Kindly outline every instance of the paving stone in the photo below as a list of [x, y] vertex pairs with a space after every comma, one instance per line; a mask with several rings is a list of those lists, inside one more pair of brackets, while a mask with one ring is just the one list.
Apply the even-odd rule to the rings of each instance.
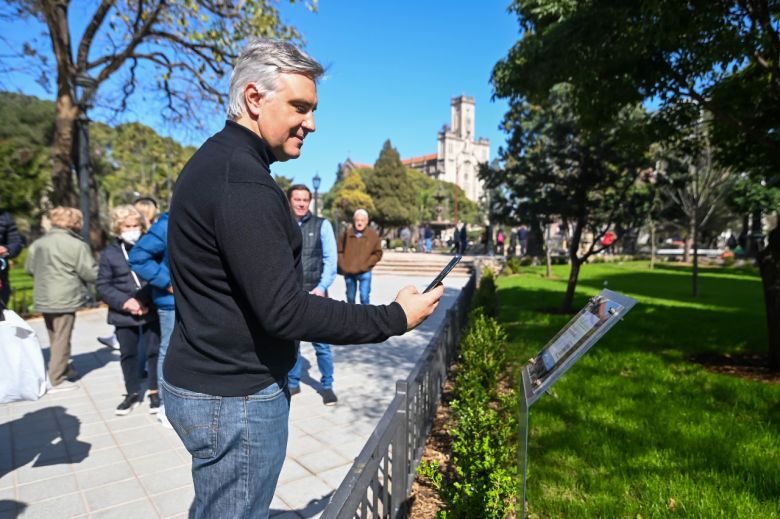
[[55, 497], [44, 501], [40, 501], [33, 503], [26, 503], [26, 507], [19, 517], [26, 519], [53, 519], [51, 518], [63, 519], [77, 517], [86, 513], [86, 509], [82, 496], [78, 493], [73, 493], [67, 495]]
[[148, 499], [144, 498], [117, 506], [92, 513], [90, 517], [93, 519], [130, 519], [151, 518], [158, 517], [158, 513], [153, 505]]
[[139, 477], [145, 475], [163, 471], [175, 467], [184, 465], [180, 457], [174, 452], [169, 451], [140, 458], [130, 460], [130, 464], [135, 472]]
[[280, 483], [286, 482], [309, 476], [313, 474], [294, 459], [289, 456], [286, 457], [279, 479]]
[[52, 478], [45, 480], [17, 486], [19, 500], [28, 503], [47, 499], [53, 496], [69, 494], [80, 490], [75, 476], [71, 473], [65, 475]]
[[316, 476], [332, 488], [338, 489], [354, 463], [349, 463], [347, 464], [324, 471], [319, 472]]
[[161, 437], [161, 427], [148, 421], [144, 426], [131, 429], [123, 430], [113, 433], [116, 440], [120, 445], [127, 445], [143, 441], [146, 442], [160, 442], [164, 443], [164, 441]]
[[295, 458], [298, 463], [314, 474], [337, 467], [350, 464], [350, 459], [345, 457], [334, 451], [326, 448], [325, 450], [317, 451], [300, 456]]
[[168, 517], [188, 512], [194, 499], [194, 489], [190, 486], [185, 486], [178, 489], [152, 496], [153, 502], [163, 517]]
[[287, 454], [289, 456], [297, 457], [312, 452], [323, 450], [327, 448], [324, 444], [320, 442], [310, 435], [302, 435], [288, 441]]
[[191, 472], [189, 466], [181, 466], [150, 474], [139, 476], [139, 478], [149, 494], [156, 494], [166, 492], [173, 489], [188, 486], [193, 487]]
[[26, 465], [17, 469], [14, 471], [17, 479], [17, 484], [24, 484], [60, 476], [71, 473], [71, 466], [67, 463], [60, 463], [52, 465], [36, 467], [32, 465]]
[[88, 489], [113, 483], [128, 479], [134, 478], [135, 475], [128, 464], [124, 461], [93, 469], [76, 472], [76, 477], [82, 489]]
[[120, 444], [120, 448], [128, 459], [132, 459], [147, 456], [151, 454], [170, 451], [171, 447], [162, 438], [156, 438], [153, 440], [148, 440], [138, 441], [134, 443], [126, 444]]
[[146, 496], [146, 494], [140, 483], [135, 479], [131, 479], [83, 491], [91, 513], [99, 510], [128, 503]]
[[77, 472], [114, 464], [125, 460], [124, 456], [119, 448], [108, 448], [89, 453], [85, 459], [78, 463], [73, 463], [73, 469]]
[[276, 491], [277, 495], [294, 510], [302, 510], [314, 505], [324, 499], [328, 500], [333, 491], [323, 482], [315, 476], [311, 476], [278, 485]]

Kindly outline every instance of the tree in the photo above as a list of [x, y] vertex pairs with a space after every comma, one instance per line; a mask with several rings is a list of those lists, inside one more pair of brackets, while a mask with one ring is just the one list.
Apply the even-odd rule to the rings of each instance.
[[[562, 84], [554, 87], [545, 101], [539, 105], [512, 101], [503, 126], [511, 131], [506, 149], [500, 150], [499, 154], [504, 163], [504, 168], [490, 166], [482, 169], [480, 176], [498, 199], [494, 205], [505, 214], [526, 221], [538, 220], [547, 223], [557, 217], [570, 227], [571, 233], [568, 251], [571, 266], [566, 293], [561, 306], [563, 312], [573, 311], [573, 299], [581, 267], [591, 256], [608, 248], [601, 241], [608, 231], [615, 232], [618, 239], [629, 229], [644, 221], [649, 210], [649, 198], [640, 180], [641, 172], [648, 161], [646, 157], [649, 141], [643, 130], [644, 113], [637, 109], [627, 109], [609, 127], [593, 132], [585, 132], [573, 110], [570, 86]], [[583, 241], [586, 231], [593, 236], [588, 242]]]
[[[53, 139], [52, 198], [55, 204], [78, 206], [78, 195], [72, 173], [75, 157], [74, 135], [76, 122], [87, 103], [101, 101], [118, 113], [125, 111], [144, 92], [158, 92], [164, 100], [163, 116], [178, 121], [192, 119], [206, 107], [224, 104], [227, 96], [224, 79], [239, 51], [251, 38], [259, 36], [299, 39], [296, 29], [284, 25], [271, 0], [258, 0], [215, 2], [208, 0], [155, 0], [132, 2], [100, 1], [87, 21], [84, 32], [78, 40], [71, 34], [68, 0], [13, 0], [0, 5], [0, 18], [10, 22], [21, 18], [38, 20], [48, 34], [48, 45], [29, 40], [18, 54], [1, 58], [5, 70], [19, 70], [20, 63], [34, 67], [40, 63], [39, 81], [47, 85], [50, 74], [56, 77], [56, 121]], [[81, 107], [75, 103], [75, 87], [86, 75], [95, 81], [84, 85]], [[93, 189], [93, 210], [97, 215], [96, 189]], [[105, 88], [110, 79], [116, 81], [117, 87]], [[144, 93], [140, 101], [148, 101]]]
[[661, 173], [670, 177], [671, 181], [666, 190], [667, 195], [682, 209], [688, 220], [690, 246], [686, 242], [685, 251], [686, 262], [689, 248], [693, 248], [692, 297], [699, 296], [698, 275], [698, 254], [700, 230], [710, 219], [721, 201], [728, 191], [732, 172], [727, 168], [718, 167], [714, 159], [714, 150], [705, 127], [701, 140], [701, 147], [695, 145], [695, 149], [680, 154], [672, 150], [668, 150], [664, 153], [665, 157], [661, 162]]
[[374, 165], [373, 171], [366, 179], [366, 190], [374, 202], [375, 210], [371, 217], [383, 230], [390, 226], [402, 226], [412, 223], [416, 199], [416, 194], [407, 174], [406, 168], [402, 163], [398, 152], [388, 139], [384, 144], [379, 156]]
[[293, 185], [295, 179], [281, 175], [274, 175], [274, 179], [277, 184], [286, 195], [288, 189]]
[[[670, 0], [635, 2], [547, 0], [515, 0], [509, 9], [516, 13], [525, 35], [495, 67], [493, 77], [497, 95], [542, 100], [553, 85], [565, 80], [574, 86], [574, 103], [584, 125], [598, 127], [627, 105], [651, 100], [659, 105], [652, 124], [659, 136], [672, 136], [694, 124], [703, 109], [713, 115], [713, 144], [721, 151], [716, 158], [725, 166], [750, 173], [757, 182], [763, 181], [770, 187], [780, 185], [780, 26], [780, 11], [775, 0], [693, 0], [685, 2]], [[767, 245], [758, 255], [767, 313], [770, 368], [780, 371], [780, 229], [777, 225], [769, 233]]]
[[375, 206], [373, 200], [366, 192], [366, 188], [359, 172], [355, 170], [346, 178], [337, 184], [332, 191], [331, 214], [339, 219], [343, 221], [351, 220], [354, 213], [357, 209], [364, 209], [371, 214], [375, 214]]

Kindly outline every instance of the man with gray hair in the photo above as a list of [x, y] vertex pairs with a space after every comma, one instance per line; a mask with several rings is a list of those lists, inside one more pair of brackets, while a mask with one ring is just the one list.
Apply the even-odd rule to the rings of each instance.
[[286, 452], [290, 395], [286, 376], [296, 361], [296, 340], [335, 344], [377, 343], [416, 327], [434, 311], [444, 291], [441, 287], [422, 295], [412, 286], [402, 288], [393, 304], [377, 306], [357, 306], [307, 293], [302, 288], [302, 237], [286, 197], [270, 175], [270, 163], [297, 158], [307, 136], [316, 129], [313, 115], [318, 103], [316, 82], [324, 70], [315, 60], [288, 43], [259, 39], [249, 44], [238, 58], [231, 79], [226, 127], [203, 144], [180, 173], [171, 203], [168, 233], [169, 263], [176, 303], [176, 320], [163, 369], [162, 386], [167, 417], [191, 455], [195, 498], [193, 509], [194, 518], [266, 518]]
[[368, 226], [369, 220], [368, 212], [362, 208], [355, 211], [353, 217], [353, 226], [342, 232], [337, 244], [339, 273], [343, 275], [345, 280], [347, 302], [355, 304], [356, 294], [359, 285], [361, 305], [369, 305], [372, 274], [371, 270], [381, 260], [382, 254], [381, 242], [376, 232]]

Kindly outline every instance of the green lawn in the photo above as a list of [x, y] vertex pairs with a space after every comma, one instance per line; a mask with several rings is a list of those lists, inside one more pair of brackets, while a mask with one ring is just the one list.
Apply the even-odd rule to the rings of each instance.
[[[639, 301], [629, 315], [557, 382], [551, 394], [543, 396], [532, 408], [530, 422], [528, 501], [531, 517], [778, 517], [780, 513], [780, 386], [711, 373], [688, 360], [692, 354], [704, 352], [766, 352], [766, 327], [760, 278], [755, 274], [731, 270], [705, 270], [700, 277], [701, 298], [690, 297], [690, 269], [662, 265], [651, 272], [644, 263], [584, 265], [575, 302], [580, 307], [608, 281], [608, 288], [634, 297]], [[544, 279], [543, 269], [527, 268], [521, 274], [498, 279], [501, 320], [511, 337], [510, 353], [518, 368], [534, 355], [570, 317], [536, 312], [538, 308], [558, 306], [562, 299], [568, 267], [555, 268], [556, 280]]]
[[24, 315], [30, 312], [32, 308], [32, 298], [33, 278], [25, 272], [23, 266], [18, 263], [11, 269], [9, 274], [12, 291], [11, 299], [9, 302], [9, 307], [18, 313]]

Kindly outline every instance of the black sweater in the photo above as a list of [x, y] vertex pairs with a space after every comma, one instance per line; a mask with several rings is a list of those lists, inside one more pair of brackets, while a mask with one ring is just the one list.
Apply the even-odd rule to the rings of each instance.
[[379, 342], [406, 331], [406, 316], [398, 303], [383, 306], [353, 305], [307, 294], [301, 287], [301, 235], [284, 194], [271, 177], [269, 167], [274, 157], [263, 140], [237, 123], [228, 121], [224, 129], [205, 142], [184, 168], [177, 182], [171, 204], [168, 240], [171, 273], [176, 304], [176, 321], [164, 367], [164, 379], [176, 386], [202, 393], [225, 396], [246, 396], [263, 389], [275, 381], [283, 382], [295, 362], [296, 340], [342, 344]]

